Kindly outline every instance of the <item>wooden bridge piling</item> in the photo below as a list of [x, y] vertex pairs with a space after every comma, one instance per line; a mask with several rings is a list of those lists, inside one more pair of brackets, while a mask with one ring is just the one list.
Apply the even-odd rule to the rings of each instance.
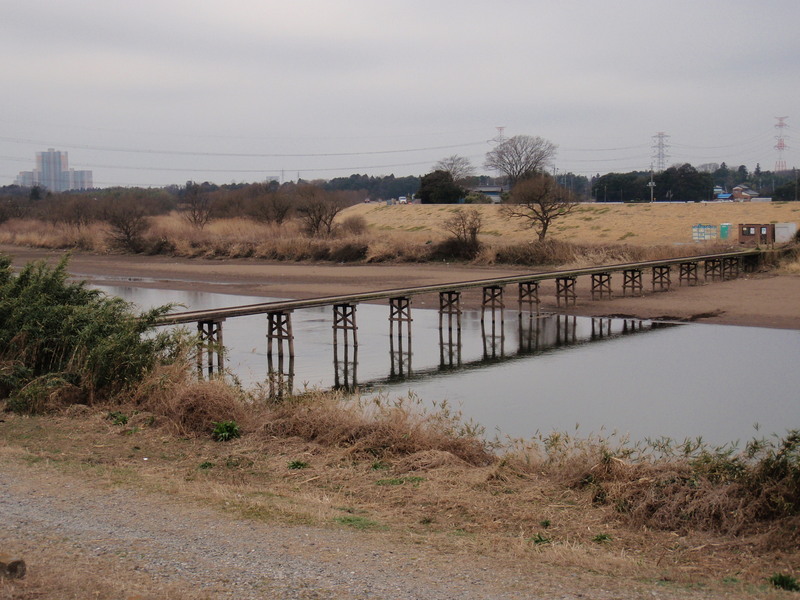
[[[357, 364], [358, 346], [356, 312], [357, 304], [351, 302], [333, 303], [333, 324], [332, 328], [335, 377], [335, 387], [349, 389], [353, 387], [357, 378]], [[339, 343], [341, 337], [343, 348], [343, 362], [339, 361]], [[352, 345], [352, 360], [349, 354]]]
[[723, 279], [722, 264], [722, 259], [708, 259], [704, 261], [704, 280], [707, 281], [709, 280], [714, 281]]
[[[407, 295], [389, 298], [390, 313], [389, 317], [390, 329], [390, 351], [391, 373], [401, 376], [411, 372], [411, 363], [412, 343], [411, 324], [413, 320], [411, 316], [411, 300]], [[395, 322], [397, 326], [397, 335], [395, 340], [394, 329]], [[404, 349], [404, 342], [407, 343], [407, 349]], [[396, 340], [397, 350], [394, 349]]]
[[605, 298], [611, 299], [613, 297], [611, 285], [611, 274], [607, 272], [600, 273], [593, 273], [591, 276], [591, 296], [592, 300], [601, 300]]
[[564, 307], [574, 306], [577, 304], [576, 285], [576, 276], [563, 276], [561, 277], [556, 277], [556, 298], [557, 306], [561, 307], [563, 301]]
[[[483, 296], [481, 316], [481, 326], [484, 337], [484, 356], [496, 356], [499, 344], [501, 356], [503, 351], [504, 333], [504, 309], [505, 307], [503, 299], [504, 285], [483, 286]], [[486, 335], [485, 322], [485, 314], [488, 308], [491, 312], [491, 327], [489, 336]], [[497, 315], [498, 311], [500, 318], [500, 331], [498, 336], [497, 325]], [[490, 340], [491, 344], [487, 345], [486, 340]]]
[[652, 268], [652, 292], [661, 291], [669, 291], [671, 284], [671, 265], [654, 265]]
[[[267, 373], [270, 391], [270, 395], [274, 397], [280, 397], [287, 393], [291, 393], [293, 388], [294, 366], [294, 342], [291, 318], [291, 310], [275, 311], [267, 313]], [[277, 362], [274, 358], [274, 350], [277, 350]]]
[[723, 280], [735, 279], [739, 277], [741, 269], [741, 257], [726, 257], [722, 259], [722, 267], [721, 272]]
[[207, 376], [210, 380], [215, 374], [215, 363], [216, 365], [216, 374], [221, 375], [224, 371], [224, 350], [222, 328], [223, 317], [215, 319], [199, 320], [197, 323], [198, 337], [197, 356], [197, 365], [198, 377], [203, 378], [204, 362]]
[[679, 263], [679, 285], [682, 285], [684, 281], [690, 286], [696, 285], [699, 283], [698, 272], [698, 261], [686, 261]]
[[526, 281], [518, 283], [518, 302], [520, 317], [523, 312], [525, 306], [527, 306], [527, 310], [530, 314], [534, 312], [534, 304], [535, 306], [535, 314], [539, 315], [540, 309], [539, 286], [539, 281]]
[[[461, 291], [448, 290], [439, 292], [439, 323], [440, 367], [452, 366], [461, 364], [461, 318], [462, 312], [460, 306]], [[444, 335], [444, 319], [446, 315], [447, 321], [447, 339]], [[454, 338], [453, 326], [454, 320], [456, 325], [456, 333]]]
[[623, 282], [622, 293], [623, 297], [630, 296], [643, 296], [642, 270], [638, 268], [632, 268], [623, 270]]

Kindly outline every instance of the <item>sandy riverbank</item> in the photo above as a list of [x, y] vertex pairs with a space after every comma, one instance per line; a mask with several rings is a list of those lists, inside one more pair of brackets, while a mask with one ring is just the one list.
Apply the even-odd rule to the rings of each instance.
[[[165, 256], [103, 255], [72, 252], [68, 270], [77, 277], [100, 284], [124, 282], [129, 285], [168, 289], [189, 289], [278, 298], [305, 298], [510, 276], [530, 273], [531, 269], [504, 266], [490, 267], [459, 264], [336, 264], [280, 263], [246, 259], [185, 259]], [[762, 273], [744, 276], [736, 280], [689, 287], [674, 285], [669, 292], [647, 293], [642, 297], [591, 301], [589, 281], [578, 281], [578, 305], [570, 311], [575, 314], [596, 316], [619, 315], [643, 318], [662, 318], [723, 324], [800, 329], [800, 276]], [[56, 261], [66, 253], [57, 251], [0, 246], [0, 253], [11, 255], [15, 266], [35, 260]], [[541, 291], [542, 309], [556, 310], [553, 282], [544, 282]], [[463, 294], [465, 306], [476, 306], [480, 304], [479, 290]], [[414, 297], [414, 306], [435, 307], [438, 300], [434, 297]], [[506, 299], [509, 308], [516, 305], [516, 292], [510, 289]], [[620, 275], [612, 283], [618, 294], [621, 286]]]

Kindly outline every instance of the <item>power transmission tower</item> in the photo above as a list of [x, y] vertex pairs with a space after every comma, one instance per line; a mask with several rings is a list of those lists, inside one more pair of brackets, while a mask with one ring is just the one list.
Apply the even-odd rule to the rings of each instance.
[[663, 132], [659, 132], [653, 136], [654, 143], [652, 147], [654, 151], [652, 158], [655, 163], [658, 172], [663, 172], [666, 167], [668, 156], [667, 150], [669, 146], [666, 141], [670, 136]]
[[778, 157], [775, 164], [774, 172], [778, 173], [786, 171], [787, 168], [783, 153], [788, 147], [785, 142], [785, 137], [788, 137], [782, 131], [790, 126], [785, 122], [789, 117], [786, 116], [782, 117], [774, 117], [778, 122], [775, 126], [779, 133], [776, 137], [777, 142], [774, 147], [778, 152]]
[[504, 132], [505, 126], [497, 126], [496, 129], [498, 133], [495, 137], [488, 141], [497, 145], [502, 144], [505, 140]]

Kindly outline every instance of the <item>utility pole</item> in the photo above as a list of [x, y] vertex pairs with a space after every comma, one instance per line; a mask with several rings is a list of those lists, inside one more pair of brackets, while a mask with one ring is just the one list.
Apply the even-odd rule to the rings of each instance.
[[650, 202], [653, 203], [654, 201], [654, 188], [656, 184], [654, 183], [653, 176], [653, 166], [651, 163], [650, 170], [650, 180], [647, 186], [649, 188], [650, 192]]

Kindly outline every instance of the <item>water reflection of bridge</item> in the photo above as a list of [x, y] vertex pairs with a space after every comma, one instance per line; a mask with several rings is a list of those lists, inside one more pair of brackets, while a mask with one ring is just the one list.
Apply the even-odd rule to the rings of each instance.
[[[199, 334], [198, 373], [210, 376], [224, 371], [222, 325], [226, 318], [259, 314], [267, 315], [267, 374], [272, 390], [276, 393], [293, 387], [295, 348], [291, 317], [292, 311], [332, 305], [335, 378], [336, 387], [351, 387], [356, 383], [358, 345], [356, 311], [358, 303], [382, 300], [389, 301], [390, 352], [391, 364], [389, 377], [406, 377], [412, 372], [411, 297], [423, 294], [439, 294], [439, 331], [441, 364], [452, 367], [460, 365], [461, 339], [461, 293], [469, 289], [482, 289], [481, 322], [485, 359], [503, 358], [506, 354], [503, 323], [505, 304], [504, 293], [507, 286], [515, 286], [521, 325], [528, 318], [529, 333], [519, 338], [529, 340], [532, 348], [537, 347], [542, 322], [540, 314], [540, 281], [552, 279], [556, 283], [556, 306], [570, 307], [577, 303], [576, 284], [578, 277], [589, 277], [591, 284], [591, 299], [602, 299], [612, 297], [612, 274], [622, 273], [621, 295], [642, 295], [644, 288], [644, 272], [650, 270], [652, 291], [669, 291], [672, 284], [672, 268], [678, 267], [678, 284], [697, 285], [702, 271], [704, 282], [734, 278], [758, 261], [761, 253], [758, 249], [724, 253], [529, 274], [510, 277], [449, 283], [303, 300], [280, 301], [210, 310], [192, 311], [166, 315], [158, 323], [164, 325], [196, 322]], [[554, 327], [558, 339], [568, 340], [570, 334], [569, 325]], [[593, 320], [597, 337], [603, 338], [603, 320]], [[633, 321], [626, 325], [633, 330]]]
[[[676, 324], [645, 320], [604, 317], [578, 317], [570, 315], [519, 313], [517, 319], [517, 337], [515, 346], [508, 348], [504, 328], [492, 328], [484, 319], [481, 324], [481, 335], [483, 352], [480, 358], [463, 361], [460, 329], [439, 328], [439, 365], [413, 369], [410, 335], [398, 338], [397, 342], [390, 343], [390, 373], [385, 377], [362, 382], [358, 380], [358, 347], [345, 348], [345, 355], [334, 353], [335, 388], [353, 390], [358, 387], [369, 388], [405, 381], [419, 380], [442, 374], [484, 368], [491, 365], [518, 360], [567, 347], [603, 341], [671, 326]], [[578, 325], [581, 321], [590, 323], [586, 331], [580, 331]], [[290, 383], [288, 376], [284, 381]]]

